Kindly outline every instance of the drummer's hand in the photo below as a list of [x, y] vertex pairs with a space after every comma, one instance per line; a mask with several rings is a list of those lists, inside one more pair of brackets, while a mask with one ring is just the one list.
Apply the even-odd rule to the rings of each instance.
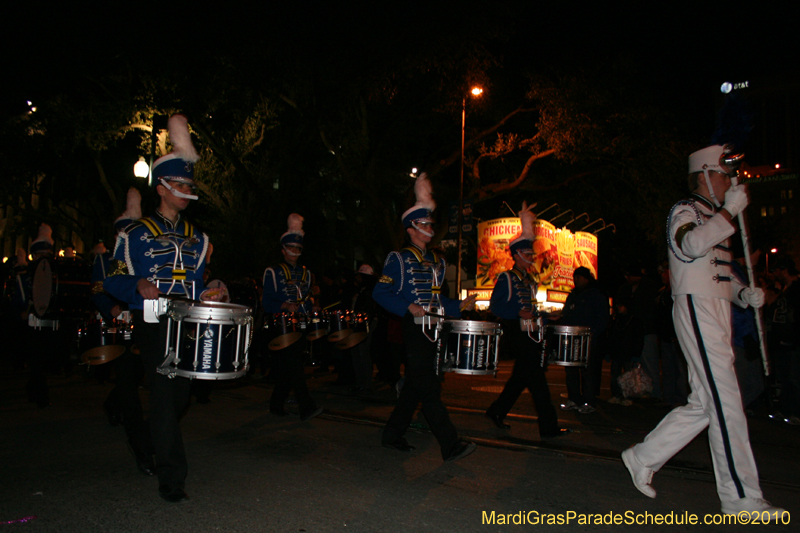
[[460, 306], [460, 311], [469, 311], [474, 310], [475, 306], [475, 302], [477, 297], [478, 296], [474, 294], [469, 296], [465, 299], [461, 301]]
[[532, 312], [530, 310], [525, 309], [521, 310], [520, 310], [519, 314], [520, 318], [527, 320], [532, 318], [533, 316]]
[[289, 302], [285, 302], [281, 305], [281, 309], [285, 310], [292, 313], [296, 312], [299, 308], [299, 304]]
[[412, 303], [408, 307], [409, 312], [414, 316], [417, 317], [421, 317], [425, 316], [426, 312], [426, 310], [421, 306]]
[[118, 318], [122, 312], [122, 310], [120, 306], [119, 305], [115, 305], [110, 309], [110, 313], [113, 318]]
[[146, 279], [142, 277], [137, 283], [137, 291], [144, 299], [148, 299], [150, 300], [159, 298], [159, 291], [157, 287]]

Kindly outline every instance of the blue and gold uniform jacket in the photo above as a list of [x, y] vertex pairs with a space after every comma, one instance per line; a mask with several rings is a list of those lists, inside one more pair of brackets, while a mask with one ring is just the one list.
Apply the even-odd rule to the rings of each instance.
[[408, 306], [413, 303], [426, 308], [431, 305], [436, 308], [443, 307], [447, 316], [455, 317], [460, 316], [460, 302], [446, 297], [440, 293], [446, 267], [445, 260], [433, 251], [424, 251], [411, 243], [409, 246], [399, 251], [391, 252], [386, 259], [382, 274], [373, 291], [373, 299], [386, 310], [401, 317], [408, 313]]
[[[119, 234], [110, 271], [103, 284], [103, 288], [112, 296], [129, 304], [130, 309], [143, 309], [143, 299], [136, 289], [138, 281], [144, 278], [156, 285], [162, 294], [183, 295], [191, 299], [198, 299], [204, 288], [202, 279], [209, 240], [207, 235], [196, 230], [193, 225], [179, 217], [175, 225], [156, 211], [153, 216], [142, 218], [128, 226]], [[176, 244], [180, 249], [180, 255], [176, 249]]]
[[523, 272], [516, 268], [499, 274], [492, 293], [490, 303], [490, 311], [500, 319], [514, 319], [519, 318], [519, 312], [523, 310], [533, 311], [537, 286], [530, 274]]
[[102, 254], [98, 254], [93, 262], [91, 278], [91, 300], [104, 319], [107, 320], [112, 319], [111, 312], [112, 307], [121, 303], [120, 301], [110, 296], [103, 288], [103, 283], [111, 270], [113, 256], [111, 252], [107, 252]]
[[281, 305], [285, 302], [300, 304], [300, 312], [307, 313], [311, 311], [311, 298], [312, 275], [304, 266], [293, 266], [285, 262], [281, 262], [276, 267], [269, 267], [265, 270], [263, 280], [263, 292], [262, 303], [265, 313], [273, 314], [282, 312]]

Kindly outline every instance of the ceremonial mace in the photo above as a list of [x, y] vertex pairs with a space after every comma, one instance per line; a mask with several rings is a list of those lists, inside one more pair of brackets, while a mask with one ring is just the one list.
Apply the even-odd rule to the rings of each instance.
[[[744, 209], [738, 213], [737, 219], [739, 224], [750, 288], [755, 290], [755, 279], [752, 264], [749, 240], [748, 226]], [[729, 169], [732, 186], [734, 187], [738, 186], [739, 174], [739, 168], [744, 159], [744, 153], [734, 153], [733, 149], [731, 145], [726, 145], [720, 158], [720, 165]], [[765, 341], [762, 312], [761, 308], [754, 309], [755, 322], [757, 331], [762, 361], [765, 376], [770, 376], [767, 349]]]

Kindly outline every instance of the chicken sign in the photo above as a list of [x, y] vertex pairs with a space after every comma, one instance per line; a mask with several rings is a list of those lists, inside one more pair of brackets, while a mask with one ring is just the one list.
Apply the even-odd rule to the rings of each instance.
[[[582, 266], [587, 268], [597, 278], [598, 244], [597, 237], [591, 233], [581, 232], [572, 232], [564, 228], [557, 228], [546, 220], [536, 220], [534, 224], [533, 261], [529, 268], [540, 289], [568, 292], [574, 287], [572, 279], [574, 269]], [[492, 288], [499, 274], [513, 267], [514, 262], [508, 246], [521, 232], [520, 218], [501, 218], [478, 223], [479, 241], [476, 280], [476, 288]]]

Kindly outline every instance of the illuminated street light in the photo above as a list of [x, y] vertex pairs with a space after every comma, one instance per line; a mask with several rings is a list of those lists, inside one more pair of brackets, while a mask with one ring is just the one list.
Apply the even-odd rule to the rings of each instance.
[[133, 170], [135, 177], [140, 178], [147, 178], [149, 174], [149, 166], [145, 160], [144, 157], [140, 156], [138, 161], [134, 165]]
[[768, 273], [769, 271], [769, 258], [770, 254], [774, 254], [778, 252], [778, 248], [771, 248], [766, 255], [766, 269]]
[[[466, 96], [462, 101], [462, 116], [461, 139], [460, 176], [460, 184], [459, 207], [457, 220], [458, 224], [457, 266], [456, 277], [456, 283], [457, 299], [460, 299], [461, 291], [461, 277], [462, 253], [463, 227], [464, 177], [464, 161], [465, 139], [465, 122]], [[478, 97], [483, 93], [483, 89], [477, 86], [472, 88], [470, 92], [474, 97]]]

